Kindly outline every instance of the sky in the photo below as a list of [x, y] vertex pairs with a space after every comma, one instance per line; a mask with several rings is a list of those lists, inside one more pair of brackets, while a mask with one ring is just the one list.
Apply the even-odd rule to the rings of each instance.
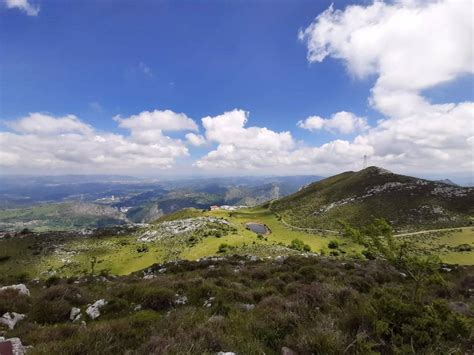
[[471, 0], [329, 1], [290, 0], [218, 1], [85, 0], [81, 1], [34, 0], [0, 0], [0, 174], [87, 174], [102, 173], [152, 176], [213, 175], [328, 175], [362, 168], [365, 155], [370, 163], [400, 173], [473, 183], [474, 177], [474, 56], [473, 4]]

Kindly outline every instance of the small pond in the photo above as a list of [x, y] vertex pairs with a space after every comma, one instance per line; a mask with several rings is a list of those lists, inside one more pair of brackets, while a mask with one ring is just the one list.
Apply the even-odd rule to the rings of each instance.
[[270, 231], [264, 224], [251, 222], [252, 223], [247, 223], [245, 224], [246, 228], [252, 231], [257, 234], [263, 234], [261, 235], [268, 234]]

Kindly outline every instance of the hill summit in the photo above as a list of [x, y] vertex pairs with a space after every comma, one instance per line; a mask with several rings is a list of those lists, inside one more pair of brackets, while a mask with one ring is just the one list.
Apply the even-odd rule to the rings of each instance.
[[417, 230], [421, 229], [465, 226], [471, 223], [471, 218], [474, 214], [474, 188], [461, 187], [439, 181], [433, 181], [396, 174], [380, 167], [372, 166], [357, 172], [349, 171], [322, 180], [309, 185], [294, 194], [268, 204], [269, 208], [280, 215], [285, 222], [298, 227], [337, 229], [339, 220], [343, 220], [357, 226], [365, 225], [375, 218], [384, 218], [388, 221], [398, 230]]

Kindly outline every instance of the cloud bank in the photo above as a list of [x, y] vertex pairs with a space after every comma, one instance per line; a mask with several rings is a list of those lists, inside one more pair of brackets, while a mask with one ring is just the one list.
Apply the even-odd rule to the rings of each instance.
[[19, 9], [24, 12], [29, 16], [36, 16], [38, 15], [40, 11], [40, 7], [38, 5], [34, 5], [30, 4], [28, 0], [5, 0], [6, 7], [10, 9], [14, 9], [15, 8]]
[[57, 172], [130, 172], [137, 168], [141, 172], [152, 172], [158, 169], [167, 169], [173, 167], [177, 158], [190, 155], [188, 149], [182, 140], [169, 137], [163, 132], [196, 130], [197, 126], [194, 121], [183, 114], [175, 113], [169, 110], [163, 111], [156, 110], [152, 112], [145, 112], [125, 118], [115, 117], [120, 127], [127, 129], [130, 133], [126, 135], [104, 132], [100, 132], [73, 115], [59, 117], [38, 113], [32, 113], [25, 117], [6, 123], [14, 132], [0, 132], [0, 167], [15, 170], [39, 171], [52, 173]]

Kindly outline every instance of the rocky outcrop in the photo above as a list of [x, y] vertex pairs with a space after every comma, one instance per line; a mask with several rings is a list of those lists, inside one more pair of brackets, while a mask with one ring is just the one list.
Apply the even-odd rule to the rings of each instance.
[[139, 241], [146, 242], [150, 242], [173, 236], [195, 231], [212, 223], [225, 225], [229, 225], [230, 223], [223, 219], [212, 217], [198, 217], [194, 218], [190, 218], [171, 221], [163, 222], [153, 229], [143, 232], [138, 238]]
[[76, 307], [72, 307], [71, 311], [70, 312], [70, 320], [74, 322], [78, 321], [81, 317], [81, 311], [80, 309]]
[[2, 291], [11, 290], [17, 290], [19, 294], [23, 295], [30, 296], [30, 292], [26, 285], [22, 284], [15, 284], [17, 285], [13, 285], [5, 286], [0, 288], [0, 294]]
[[10, 330], [14, 329], [14, 328], [19, 321], [23, 320], [26, 316], [27, 315], [17, 313], [15, 312], [7, 312], [1, 317], [0, 318], [0, 324], [7, 326]]
[[100, 317], [101, 313], [100, 314], [100, 309], [105, 306], [108, 302], [104, 299], [101, 299], [90, 305], [89, 304], [86, 310], [86, 313], [91, 319], [95, 319], [99, 317]]
[[4, 337], [0, 337], [0, 354], [3, 355], [22, 355], [26, 354], [27, 350], [30, 347], [23, 346], [22, 342], [21, 342], [20, 338], [13, 338], [5, 339]]

